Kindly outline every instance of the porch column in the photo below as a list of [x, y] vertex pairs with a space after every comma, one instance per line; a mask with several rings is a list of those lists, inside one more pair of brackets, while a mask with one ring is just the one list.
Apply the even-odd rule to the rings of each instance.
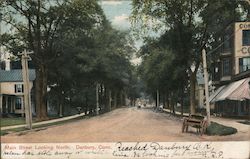
[[15, 113], [15, 104], [16, 100], [15, 102], [16, 99], [13, 97], [12, 96], [11, 103], [11, 107], [12, 105], [11, 112], [14, 113]]

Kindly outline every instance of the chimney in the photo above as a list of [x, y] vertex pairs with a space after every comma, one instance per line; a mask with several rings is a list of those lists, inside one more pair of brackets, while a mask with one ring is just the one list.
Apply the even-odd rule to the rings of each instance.
[[12, 60], [10, 60], [11, 56], [9, 53], [3, 53], [1, 57], [1, 61], [3, 61], [4, 62], [3, 69], [7, 71], [10, 71], [11, 67], [10, 61]]
[[10, 59], [9, 58], [5, 60], [5, 69], [6, 71], [10, 71]]

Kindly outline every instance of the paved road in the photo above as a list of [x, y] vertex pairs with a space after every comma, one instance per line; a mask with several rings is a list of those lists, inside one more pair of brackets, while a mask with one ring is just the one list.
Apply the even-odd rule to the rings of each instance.
[[126, 108], [121, 108], [111, 112], [95, 117], [90, 118], [77, 121], [61, 125], [49, 127], [45, 129], [38, 131], [32, 131], [24, 133], [18, 133], [6, 135], [1, 137], [1, 142], [6, 143], [19, 142], [23, 143], [24, 142], [101, 142], [124, 141], [160, 141], [164, 142], [171, 141], [206, 141], [210, 140], [217, 141], [227, 141], [248, 140], [250, 131], [240, 132], [234, 135], [224, 136], [223, 137], [217, 136], [212, 136], [214, 137], [204, 135], [200, 136], [195, 133], [195, 129], [192, 129], [190, 133], [182, 133], [181, 130], [182, 121], [180, 119], [164, 113], [157, 113], [152, 111], [148, 109]]

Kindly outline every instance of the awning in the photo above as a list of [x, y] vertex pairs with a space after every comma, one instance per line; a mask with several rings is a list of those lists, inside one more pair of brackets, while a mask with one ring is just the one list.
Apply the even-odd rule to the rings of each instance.
[[232, 100], [241, 100], [250, 99], [250, 95], [249, 84], [248, 84], [250, 80], [250, 78], [247, 78], [240, 86], [227, 97], [227, 99]]
[[227, 99], [232, 100], [241, 100], [250, 99], [249, 88], [248, 81], [249, 83], [250, 78], [246, 78], [235, 82], [233, 82], [227, 85], [219, 87], [209, 98], [210, 103], [213, 103], [218, 101], [222, 101]]
[[214, 103], [215, 101], [215, 97], [227, 86], [222, 86], [217, 89], [216, 90], [214, 93], [209, 96], [209, 101], [210, 103]]

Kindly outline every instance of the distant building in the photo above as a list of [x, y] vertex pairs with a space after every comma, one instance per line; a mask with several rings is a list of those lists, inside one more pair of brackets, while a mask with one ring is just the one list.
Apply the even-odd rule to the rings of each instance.
[[195, 90], [196, 88], [195, 94], [196, 92], [195, 96], [197, 108], [200, 109], [205, 108], [205, 104], [204, 106], [205, 100], [205, 86], [203, 74], [199, 69], [197, 73], [196, 83]]
[[249, 85], [248, 85], [250, 78], [250, 22], [237, 22], [231, 25], [224, 31], [224, 35], [221, 39], [222, 44], [217, 51], [219, 56], [213, 57], [214, 62], [212, 65], [212, 75], [213, 85], [217, 88], [213, 94], [212, 93], [209, 100], [214, 112], [226, 116], [248, 116], [250, 113], [250, 98]]

